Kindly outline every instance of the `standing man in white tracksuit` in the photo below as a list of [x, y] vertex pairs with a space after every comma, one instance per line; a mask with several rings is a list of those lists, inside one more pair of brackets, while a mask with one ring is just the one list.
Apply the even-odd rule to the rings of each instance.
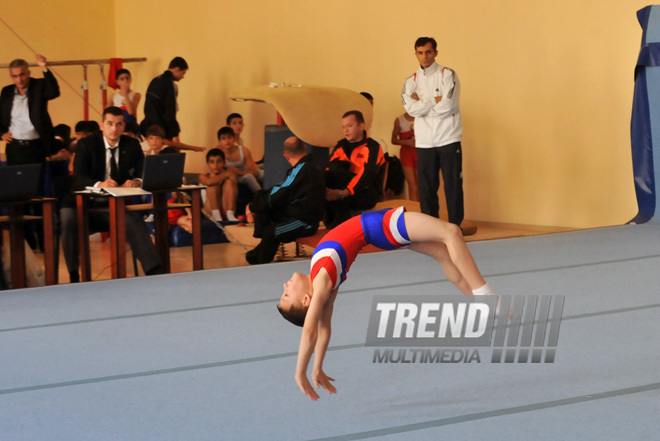
[[439, 203], [437, 194], [439, 187], [439, 172], [442, 171], [449, 222], [460, 226], [464, 216], [462, 177], [462, 153], [461, 149], [462, 131], [462, 122], [459, 110], [460, 83], [456, 74], [452, 69], [436, 64], [435, 59], [438, 54], [436, 40], [428, 37], [420, 37], [415, 43], [415, 53], [421, 68], [405, 81], [402, 93], [402, 99], [404, 107], [408, 113], [415, 118], [414, 127], [418, 164], [420, 203], [422, 212], [435, 217], [439, 217]]

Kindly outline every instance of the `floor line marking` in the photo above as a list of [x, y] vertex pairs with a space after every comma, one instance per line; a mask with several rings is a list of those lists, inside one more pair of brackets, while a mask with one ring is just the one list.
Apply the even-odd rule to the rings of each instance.
[[[188, 308], [115, 316], [50, 323], [0, 329], [0, 333], [20, 331], [54, 327], [84, 324], [107, 321], [149, 317], [164, 315], [203, 311], [217, 309], [255, 305], [274, 302], [275, 303], [279, 299], [268, 299], [261, 300]], [[651, 255], [632, 258], [571, 265], [557, 267], [536, 269], [532, 270], [524, 270], [511, 272], [486, 274], [484, 278], [491, 278], [507, 276], [578, 268], [608, 264], [658, 258], [660, 255]], [[403, 287], [417, 286], [440, 283], [449, 283], [448, 279], [437, 279], [428, 281], [355, 289], [342, 291], [340, 295]]]
[[569, 398], [494, 410], [416, 423], [397, 426], [330, 437], [318, 438], [309, 441], [349, 441], [409, 432], [439, 427], [484, 419], [517, 414], [526, 412], [535, 411], [575, 404], [651, 391], [660, 389], [660, 383], [652, 383], [646, 385]]
[[[240, 364], [273, 360], [277, 359], [297, 356], [298, 352], [287, 352], [285, 353], [275, 354], [203, 364], [147, 371], [127, 374], [123, 374], [63, 382], [9, 389], [0, 390], [0, 395], [71, 386], [143, 377], [166, 374], [222, 367]], [[573, 316], [563, 317], [562, 321], [602, 316], [620, 313], [632, 312], [660, 307], [660, 303], [651, 305], [623, 308], [616, 310], [604, 311], [577, 315]], [[366, 347], [364, 343], [357, 343], [355, 344], [341, 345], [328, 347], [327, 351], [336, 351], [360, 348]]]

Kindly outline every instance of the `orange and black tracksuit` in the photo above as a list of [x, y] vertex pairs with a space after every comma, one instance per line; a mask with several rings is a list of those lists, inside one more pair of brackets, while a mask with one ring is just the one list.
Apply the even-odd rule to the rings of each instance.
[[383, 150], [377, 142], [367, 136], [366, 131], [362, 140], [357, 142], [350, 142], [345, 139], [341, 140], [334, 149], [325, 172], [326, 186], [330, 189], [348, 189], [351, 195], [341, 200], [329, 202], [327, 209], [326, 226], [330, 223], [330, 228], [351, 217], [351, 210], [361, 211], [373, 208], [382, 196], [381, 182], [383, 167], [385, 160]]

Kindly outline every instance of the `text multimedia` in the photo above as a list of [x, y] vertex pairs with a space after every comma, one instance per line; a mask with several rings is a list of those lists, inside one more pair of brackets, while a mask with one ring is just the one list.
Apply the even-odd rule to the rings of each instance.
[[481, 363], [481, 358], [478, 349], [448, 349], [444, 348], [430, 349], [415, 349], [409, 348], [403, 349], [397, 349], [391, 348], [389, 349], [375, 349], [372, 362], [375, 363], [391, 363], [395, 364], [399, 363], [403, 364], [408, 363]]

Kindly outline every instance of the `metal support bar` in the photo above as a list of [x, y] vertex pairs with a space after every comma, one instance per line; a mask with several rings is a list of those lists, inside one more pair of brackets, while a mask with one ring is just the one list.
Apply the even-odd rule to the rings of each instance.
[[[51, 61], [47, 61], [47, 66], [64, 66], [81, 65], [104, 64], [109, 64], [111, 59], [106, 59], [79, 60]], [[141, 62], [147, 61], [146, 57], [141, 58], [122, 58], [122, 63]], [[0, 68], [9, 68], [9, 64], [0, 64]], [[39, 65], [35, 62], [36, 63], [29, 63], [29, 66], [34, 67]]]
[[105, 109], [108, 105], [107, 87], [107, 83], [105, 80], [104, 65], [103, 63], [99, 63], [100, 72], [102, 80], [99, 86], [102, 92], [101, 91], [102, 97], [102, 109]]
[[82, 65], [83, 69], [83, 81], [81, 85], [83, 92], [83, 114], [84, 112], [83, 118], [84, 122], [89, 120], [89, 93], [87, 77], [87, 65]]

